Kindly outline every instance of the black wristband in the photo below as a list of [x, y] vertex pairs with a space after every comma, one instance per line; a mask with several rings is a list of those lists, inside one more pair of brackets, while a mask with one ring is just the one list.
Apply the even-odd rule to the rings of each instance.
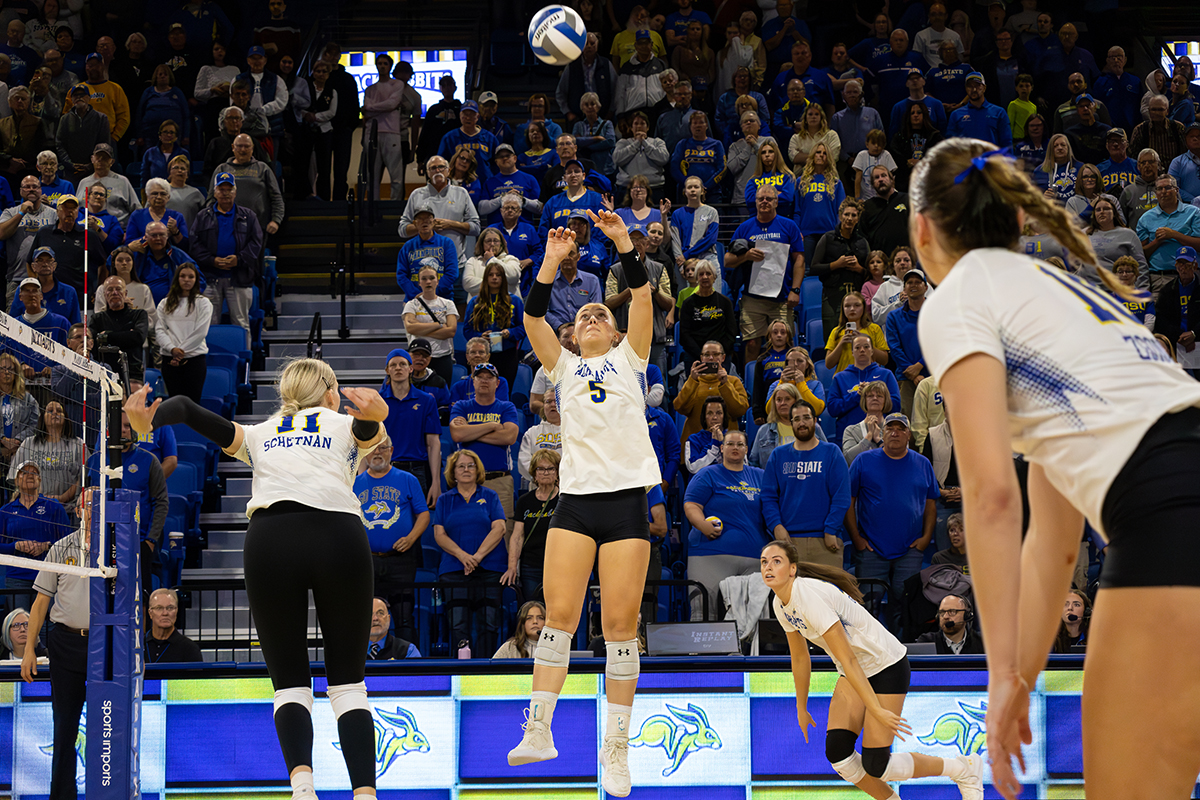
[[626, 252], [618, 252], [627, 284], [631, 290], [641, 288], [649, 283], [648, 275], [637, 249]]
[[227, 448], [233, 443], [236, 431], [233, 422], [204, 408], [186, 396], [176, 396], [164, 400], [157, 409], [153, 422], [153, 428], [158, 429], [168, 425], [184, 424], [215, 443], [223, 449]]
[[552, 292], [552, 284], [541, 283], [535, 280], [531, 288], [525, 304], [525, 315], [533, 317], [543, 318], [548, 311]]
[[380, 424], [379, 421], [355, 419], [352, 423], [352, 435], [359, 441], [366, 442], [372, 440], [378, 433]]

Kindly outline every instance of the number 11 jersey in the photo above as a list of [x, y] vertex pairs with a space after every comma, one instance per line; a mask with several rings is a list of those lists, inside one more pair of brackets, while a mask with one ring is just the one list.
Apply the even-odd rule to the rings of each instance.
[[1152, 425], [1163, 415], [1200, 405], [1200, 383], [1188, 376], [1118, 298], [1061, 269], [1003, 249], [976, 249], [963, 256], [920, 311], [919, 324], [920, 345], [930, 371], [940, 384], [946, 371], [970, 354], [983, 353], [1006, 365], [1008, 424], [1013, 449], [1044, 469], [1053, 486], [1104, 536], [1101, 513], [1108, 489]]
[[645, 413], [646, 370], [647, 359], [639, 358], [626, 339], [604, 355], [585, 359], [565, 349], [561, 350], [554, 368], [546, 373], [555, 386], [557, 404], [561, 415], [562, 462], [560, 468], [560, 490], [567, 495], [582, 495], [649, 487], [662, 482], [658, 460], [650, 440]]

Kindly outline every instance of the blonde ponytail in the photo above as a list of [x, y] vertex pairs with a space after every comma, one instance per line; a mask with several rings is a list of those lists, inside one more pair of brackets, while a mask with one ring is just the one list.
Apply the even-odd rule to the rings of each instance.
[[277, 383], [281, 404], [277, 414], [283, 416], [294, 415], [306, 409], [321, 405], [327, 392], [335, 390], [337, 385], [337, 379], [333, 370], [327, 363], [317, 359], [307, 358], [299, 358], [286, 363], [280, 372]]

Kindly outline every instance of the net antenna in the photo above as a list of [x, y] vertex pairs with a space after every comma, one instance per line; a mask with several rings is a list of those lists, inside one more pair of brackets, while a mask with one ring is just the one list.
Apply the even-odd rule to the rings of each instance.
[[[105, 500], [110, 480], [120, 479], [120, 467], [111, 468], [110, 448], [120, 449], [122, 385], [108, 367], [56, 341], [56, 330], [40, 331], [0, 311], [0, 457], [0, 478], [30, 512], [29, 518], [38, 524], [22, 528], [11, 525], [0, 538], [0, 565], [32, 574], [45, 570], [88, 577], [116, 578]], [[94, 495], [92, 512], [98, 547], [80, 546], [71, 537], [79, 527], [75, 500], [89, 483], [100, 488]], [[116, 443], [108, 430], [110, 421], [115, 421]], [[54, 564], [44, 560], [51, 550], [55, 550]], [[32, 486], [35, 466], [40, 484]], [[81, 350], [86, 351], [86, 329]]]

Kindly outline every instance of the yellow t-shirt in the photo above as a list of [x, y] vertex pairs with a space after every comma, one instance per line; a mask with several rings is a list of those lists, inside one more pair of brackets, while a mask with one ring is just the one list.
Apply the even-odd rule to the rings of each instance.
[[[619, 68], [624, 66], [635, 54], [635, 31], [624, 30], [614, 36], [610, 54], [619, 57]], [[653, 55], [662, 58], [666, 55], [664, 43], [659, 33], [655, 31], [650, 31]]]
[[[889, 351], [884, 331], [876, 323], [871, 323], [860, 330], [871, 338], [874, 347], [881, 350]], [[853, 363], [853, 357], [850, 347], [845, 347], [841, 352], [835, 373], [843, 370]], [[836, 347], [838, 342], [844, 334], [844, 329], [840, 326], [832, 331], [826, 343], [826, 352], [832, 351]]]

